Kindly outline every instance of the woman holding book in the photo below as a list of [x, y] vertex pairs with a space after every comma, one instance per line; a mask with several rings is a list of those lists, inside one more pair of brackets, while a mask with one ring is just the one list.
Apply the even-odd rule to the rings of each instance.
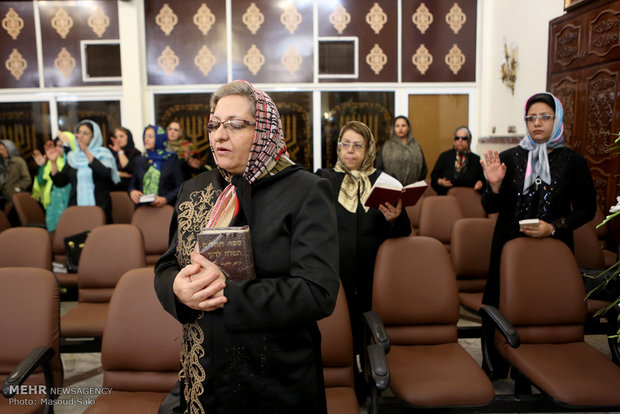
[[[164, 308], [184, 325], [184, 338], [181, 356], [181, 412], [205, 412], [245, 413], [249, 410], [264, 413], [326, 413], [320, 345], [320, 334], [316, 322], [333, 312], [338, 291], [338, 239], [335, 208], [330, 198], [329, 183], [305, 170], [288, 159], [279, 114], [271, 98], [245, 81], [234, 81], [219, 88], [211, 98], [211, 114], [207, 129], [217, 168], [197, 176], [182, 185], [171, 224], [171, 239], [169, 249], [159, 260], [155, 269], [155, 286], [158, 297]], [[222, 270], [196, 251], [197, 237], [202, 228], [244, 226], [250, 227], [255, 277], [241, 281], [227, 280]]]
[[454, 139], [454, 148], [440, 154], [436, 163], [431, 173], [431, 185], [438, 195], [443, 195], [447, 194], [448, 190], [453, 187], [470, 187], [477, 191], [482, 191], [485, 181], [484, 174], [480, 162], [480, 157], [472, 152], [470, 147], [471, 143], [471, 133], [466, 126], [461, 126], [456, 129]]
[[377, 156], [376, 163], [376, 168], [385, 172], [397, 179], [404, 186], [414, 183], [418, 181], [424, 180], [428, 172], [426, 161], [420, 144], [412, 134], [410, 122], [408, 118], [404, 116], [398, 116], [394, 118], [391, 138], [383, 144]]
[[[482, 197], [482, 203], [487, 213], [499, 213], [493, 237], [489, 275], [483, 298], [483, 303], [497, 306], [499, 301], [499, 273], [501, 254], [504, 244], [510, 240], [524, 236], [540, 238], [545, 237], [555, 237], [573, 248], [573, 230], [593, 219], [596, 209], [595, 190], [585, 157], [563, 145], [563, 109], [560, 101], [553, 95], [545, 92], [533, 95], [526, 103], [524, 117], [527, 133], [518, 146], [501, 152], [489, 150], [481, 163], [488, 181], [488, 185]], [[520, 226], [519, 221], [527, 219], [539, 219], [537, 224]]]
[[[375, 139], [369, 128], [363, 123], [356, 121], [349, 121], [341, 130], [338, 138], [337, 151], [338, 159], [334, 169], [319, 169], [316, 174], [329, 180], [332, 188], [332, 197], [336, 205], [338, 220], [340, 263], [340, 276], [346, 295], [352, 322], [354, 341], [354, 352], [361, 355], [363, 348], [363, 332], [362, 313], [371, 309], [372, 284], [375, 260], [378, 248], [387, 238], [408, 236], [411, 231], [410, 222], [400, 200], [394, 205], [387, 203], [381, 204], [378, 209], [364, 206], [372, 187], [382, 173], [373, 167], [375, 159]], [[358, 373], [356, 386], [359, 398], [363, 399], [363, 377]]]
[[179, 189], [183, 182], [183, 177], [176, 153], [167, 151], [167, 133], [163, 128], [157, 125], [148, 125], [143, 132], [143, 141], [146, 154], [135, 159], [134, 164], [134, 172], [129, 187], [129, 196], [136, 205], [142, 204], [141, 198], [145, 195], [152, 195], [155, 200], [144, 203], [155, 207], [161, 207], [167, 204], [174, 205]]

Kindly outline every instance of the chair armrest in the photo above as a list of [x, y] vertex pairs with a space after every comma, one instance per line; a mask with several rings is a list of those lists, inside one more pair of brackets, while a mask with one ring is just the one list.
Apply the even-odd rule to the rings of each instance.
[[369, 331], [372, 336], [375, 343], [380, 345], [383, 348], [384, 354], [388, 354], [390, 350], [390, 341], [389, 337], [381, 320], [379, 316], [376, 312], [372, 311], [368, 311], [363, 313], [364, 320]]
[[370, 371], [368, 380], [371, 376], [373, 382], [377, 389], [381, 390], [385, 390], [389, 385], [390, 376], [386, 356], [383, 347], [378, 344], [371, 344], [367, 346], [368, 364]]
[[[496, 307], [485, 305], [479, 311], [482, 318], [491, 323], [487, 325], [492, 329], [495, 328], [502, 334], [510, 346], [517, 349], [520, 345], [520, 336], [514, 327]], [[492, 332], [490, 337], [492, 339]]]
[[43, 366], [46, 385], [46, 393], [48, 398], [52, 398], [50, 392], [54, 385], [53, 374], [50, 361], [55, 353], [54, 348], [42, 346], [36, 348], [29, 353], [7, 377], [2, 386], [2, 393], [7, 398], [13, 397], [17, 392], [23, 383], [38, 366]]

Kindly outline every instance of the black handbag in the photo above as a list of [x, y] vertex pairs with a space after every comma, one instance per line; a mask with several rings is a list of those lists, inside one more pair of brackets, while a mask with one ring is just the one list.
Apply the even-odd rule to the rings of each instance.
[[82, 249], [84, 246], [87, 237], [90, 231], [86, 231], [69, 236], [67, 236], [64, 240], [66, 259], [66, 265], [68, 273], [77, 273], [78, 269], [79, 261]]
[[597, 269], [580, 267], [580, 271], [584, 283], [586, 294], [591, 293], [587, 298], [592, 299], [614, 302], [620, 295], [620, 283], [617, 271], [609, 271], [606, 269]]

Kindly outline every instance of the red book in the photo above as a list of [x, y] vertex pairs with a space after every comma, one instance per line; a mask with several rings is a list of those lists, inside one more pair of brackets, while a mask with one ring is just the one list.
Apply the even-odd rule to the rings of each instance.
[[234, 281], [250, 280], [255, 278], [252, 248], [249, 226], [241, 227], [205, 228], [197, 235], [197, 241], [200, 254], [204, 256], [219, 267], [228, 279]]
[[370, 207], [377, 208], [382, 204], [387, 202], [395, 206], [400, 198], [402, 201], [402, 207], [415, 205], [422, 196], [428, 186], [425, 181], [420, 181], [403, 187], [399, 181], [385, 173], [381, 173], [371, 189], [370, 194], [364, 205]]

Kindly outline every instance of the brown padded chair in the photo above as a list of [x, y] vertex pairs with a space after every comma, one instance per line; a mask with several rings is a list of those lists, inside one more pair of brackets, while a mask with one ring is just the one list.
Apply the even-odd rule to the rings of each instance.
[[0, 211], [0, 232], [1, 232], [11, 227], [10, 221], [8, 219], [4, 212]]
[[45, 212], [42, 206], [27, 192], [21, 192], [13, 195], [12, 198], [13, 204], [22, 226], [30, 226], [34, 225], [39, 226], [46, 227]]
[[318, 321], [322, 339], [321, 346], [325, 387], [327, 402], [328, 414], [360, 414], [360, 409], [354, 387], [354, 364], [353, 341], [350, 318], [344, 291], [341, 285], [339, 291], [335, 311], [328, 317]]
[[456, 221], [463, 218], [463, 214], [458, 200], [453, 196], [446, 195], [444, 196], [431, 196], [425, 197], [421, 209], [418, 235], [430, 237], [437, 239], [449, 249], [452, 227]]
[[174, 209], [171, 205], [166, 205], [161, 207], [142, 206], [136, 209], [130, 223], [140, 229], [144, 238], [146, 265], [154, 265], [162, 254], [168, 249], [169, 235], [169, 228]]
[[412, 206], [408, 206], [405, 208], [411, 224], [412, 228], [412, 235], [418, 234], [418, 230], [420, 221], [420, 215], [421, 207], [423, 203], [425, 197], [432, 196], [436, 196], [437, 194], [433, 188], [429, 185], [425, 191], [422, 197], [416, 204]]
[[383, 323], [391, 344], [387, 358], [388, 362], [391, 388], [395, 396], [406, 403], [417, 408], [462, 407], [472, 407], [486, 405], [494, 399], [493, 385], [478, 364], [458, 342], [457, 333], [457, 323], [459, 319], [459, 302], [456, 281], [448, 253], [439, 241], [430, 237], [419, 236], [386, 240], [379, 248], [377, 255], [372, 296], [372, 309]]
[[112, 222], [115, 224], [130, 224], [135, 208], [135, 204], [131, 200], [127, 192], [123, 191], [110, 191], [111, 205], [111, 210]]
[[[65, 246], [64, 241], [66, 237], [90, 230], [102, 225], [106, 224], [105, 214], [101, 208], [97, 206], [68, 206], [62, 213], [58, 221], [54, 234], [52, 243], [53, 261], [64, 264], [66, 260]], [[60, 287], [77, 287], [77, 273], [57, 273], [56, 275], [59, 281]]]
[[[48, 378], [53, 378], [53, 383], [47, 382], [47, 386], [62, 387], [63, 373], [59, 350], [59, 319], [60, 311], [57, 281], [51, 271], [37, 268], [19, 267], [0, 267], [0, 311], [4, 317], [0, 318], [0, 382], [4, 384], [9, 375], [27, 356], [34, 357], [36, 353], [39, 357], [39, 363], [44, 358], [51, 374]], [[23, 406], [13, 402], [10, 406], [8, 398], [0, 398], [0, 413], [43, 412], [44, 407], [40, 405], [40, 398], [46, 398], [46, 394], [16, 394], [13, 398], [32, 401], [34, 406]], [[26, 381], [24, 385], [45, 385], [44, 373], [37, 369]], [[48, 409], [53, 406], [45, 405]]]
[[[532, 384], [555, 403], [564, 407], [579, 408], [594, 407], [601, 409], [615, 410], [620, 408], [620, 367], [584, 341], [584, 323], [586, 319], [586, 305], [584, 301], [584, 287], [575, 258], [569, 248], [563, 242], [550, 238], [539, 239], [523, 237], [509, 241], [503, 248], [500, 275], [500, 311], [520, 337], [520, 342], [510, 346], [504, 336], [496, 335], [496, 343], [502, 357], [510, 363], [516, 391], [520, 393], [529, 393]], [[507, 334], [506, 339], [516, 336]]]
[[472, 188], [468, 187], [453, 187], [448, 190], [447, 194], [456, 197], [460, 204], [464, 217], [469, 218], [486, 218], [487, 214], [482, 205], [481, 200], [481, 194]]
[[177, 382], [180, 368], [180, 354], [183, 334], [182, 325], [163, 309], [156, 296], [153, 286], [153, 267], [130, 270], [121, 277], [112, 296], [103, 336], [102, 349], [103, 387], [113, 389], [110, 394], [100, 395], [92, 406], [87, 409], [86, 413], [157, 413], [160, 403]]
[[455, 222], [452, 229], [450, 253], [455, 272], [459, 294], [460, 303], [465, 307], [476, 312], [480, 309], [489, 269], [491, 247], [495, 225], [495, 221], [487, 218], [463, 218]]
[[36, 227], [12, 227], [0, 233], [0, 267], [34, 267], [51, 270], [52, 256], [51, 242], [49, 234], [45, 229]]
[[89, 234], [81, 253], [78, 270], [78, 304], [61, 318], [61, 337], [102, 337], [110, 299], [113, 291], [120, 277], [129, 270], [144, 267], [144, 245], [141, 233], [136, 227], [128, 224], [111, 224], [94, 228]]

